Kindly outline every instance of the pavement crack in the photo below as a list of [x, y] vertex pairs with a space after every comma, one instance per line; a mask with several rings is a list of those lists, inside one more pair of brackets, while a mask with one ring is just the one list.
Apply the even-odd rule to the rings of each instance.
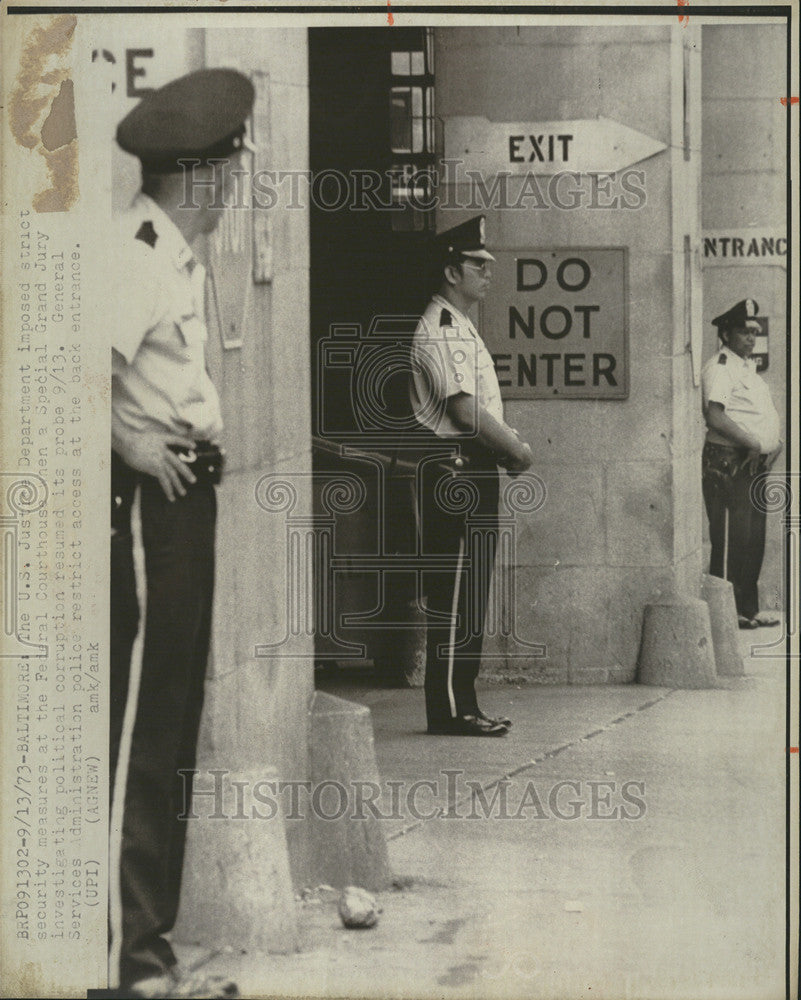
[[430, 822], [438, 820], [458, 811], [459, 806], [476, 799], [477, 795], [490, 792], [503, 782], [510, 780], [546, 761], [551, 759], [581, 744], [608, 732], [641, 712], [649, 710], [676, 693], [677, 689], [667, 689], [662, 694], [611, 720], [606, 724], [556, 747], [550, 748], [528, 761], [479, 787], [473, 787], [470, 792], [459, 797], [445, 807], [439, 808], [433, 815], [418, 819], [387, 836], [387, 841], [392, 841], [408, 834]]

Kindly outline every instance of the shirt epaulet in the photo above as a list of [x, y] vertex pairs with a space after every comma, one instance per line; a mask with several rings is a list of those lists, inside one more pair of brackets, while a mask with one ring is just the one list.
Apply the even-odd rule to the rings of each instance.
[[719, 355], [717, 364], [722, 365], [726, 365], [727, 363], [727, 357], [722, 351]]
[[453, 319], [451, 314], [448, 310], [443, 308], [441, 311], [440, 316], [439, 323], [440, 327], [449, 327], [453, 325]]
[[142, 222], [134, 238], [141, 241], [151, 248], [155, 248], [157, 237], [152, 221], [148, 220]]

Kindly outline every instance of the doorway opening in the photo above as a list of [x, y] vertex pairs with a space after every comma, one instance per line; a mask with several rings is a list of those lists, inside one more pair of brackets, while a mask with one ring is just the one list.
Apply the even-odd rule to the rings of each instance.
[[[393, 432], [408, 416], [408, 371], [400, 361], [429, 296], [428, 254], [435, 223], [433, 196], [438, 139], [436, 126], [433, 28], [381, 29], [325, 28], [309, 30], [309, 159], [312, 181], [310, 220], [310, 322], [313, 372], [312, 417], [315, 515], [318, 525], [331, 523], [334, 566], [321, 564], [320, 548], [314, 574], [318, 601], [316, 651], [317, 664], [352, 663], [379, 665], [384, 623], [397, 619], [399, 604], [408, 607], [408, 583], [381, 568], [380, 557], [392, 544], [387, 534], [409, 518], [386, 489], [386, 463]], [[364, 497], [351, 511], [330, 511], [331, 484], [338, 476]]]

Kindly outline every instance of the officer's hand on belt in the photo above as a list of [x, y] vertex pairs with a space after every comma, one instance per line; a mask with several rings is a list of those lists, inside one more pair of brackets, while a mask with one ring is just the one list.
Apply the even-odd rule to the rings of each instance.
[[751, 449], [744, 460], [741, 467], [747, 474], [753, 476], [759, 471], [762, 456], [760, 449]]
[[118, 448], [123, 459], [132, 467], [158, 480], [168, 500], [173, 502], [176, 495], [183, 496], [187, 493], [183, 483], [193, 484], [197, 481], [188, 464], [170, 449], [171, 444], [191, 450], [195, 445], [194, 440], [178, 435], [171, 435], [155, 431], [144, 431], [139, 433], [127, 435], [122, 449]]

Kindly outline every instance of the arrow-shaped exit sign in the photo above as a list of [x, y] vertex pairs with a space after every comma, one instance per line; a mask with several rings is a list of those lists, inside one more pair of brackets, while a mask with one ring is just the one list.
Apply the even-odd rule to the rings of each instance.
[[550, 175], [566, 171], [589, 173], [614, 173], [665, 150], [667, 145], [627, 126], [606, 118], [532, 123], [518, 122], [492, 122], [482, 117], [454, 117], [445, 121], [445, 156], [462, 161], [468, 169], [478, 169], [489, 175], [501, 173]]

